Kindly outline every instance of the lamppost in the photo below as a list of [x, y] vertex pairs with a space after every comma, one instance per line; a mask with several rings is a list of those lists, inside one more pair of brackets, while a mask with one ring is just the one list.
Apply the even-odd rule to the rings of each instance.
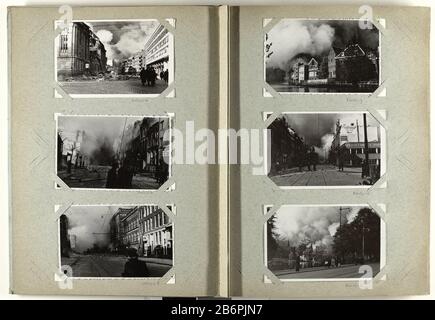
[[[340, 205], [339, 210], [339, 227], [341, 230], [342, 224], [342, 212], [344, 211], [351, 210], [351, 208], [349, 207], [341, 207]], [[344, 253], [342, 248], [341, 250], [341, 262], [343, 265], [344, 261]]]
[[364, 177], [369, 176], [370, 176], [369, 169], [369, 149], [367, 131], [367, 124], [366, 113], [363, 114], [364, 134], [364, 145], [365, 161], [363, 169], [362, 167], [363, 172], [362, 174]]

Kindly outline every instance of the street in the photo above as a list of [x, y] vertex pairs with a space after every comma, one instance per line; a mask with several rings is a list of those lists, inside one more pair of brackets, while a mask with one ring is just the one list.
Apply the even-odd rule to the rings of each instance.
[[[124, 270], [124, 265], [128, 259], [126, 256], [106, 255], [83, 255], [75, 254], [69, 258], [62, 257], [61, 262], [62, 265], [69, 265], [72, 269], [72, 277], [121, 277]], [[160, 260], [158, 259], [154, 259], [140, 258], [140, 260], [147, 262], [147, 267], [151, 277], [162, 277], [173, 266], [167, 262], [155, 262], [151, 260]], [[168, 259], [159, 259], [163, 261]]]
[[128, 80], [87, 80], [59, 82], [59, 85], [69, 94], [160, 94], [169, 86], [162, 80], [157, 79], [154, 87], [148, 86], [142, 86], [140, 78], [132, 78]]
[[[66, 170], [62, 170], [58, 171], [58, 176], [71, 188], [105, 188], [106, 184], [106, 180], [108, 171], [110, 170], [110, 166], [91, 166], [88, 168], [72, 168], [71, 173], [72, 174], [68, 174]], [[138, 173], [133, 176], [132, 183], [132, 189], [157, 189], [161, 186], [154, 178], [141, 173]]]
[[[273, 273], [280, 279], [315, 279], [338, 278], [361, 278], [365, 273], [359, 273], [359, 269], [362, 265], [345, 265], [347, 266], [335, 267], [328, 268], [326, 267], [321, 267], [302, 269], [298, 272], [293, 269], [277, 271]], [[373, 271], [373, 277], [379, 272], [380, 267], [379, 263], [366, 264], [371, 266]]]
[[344, 168], [344, 171], [338, 171], [338, 167], [331, 165], [326, 165], [317, 165], [316, 171], [308, 171], [306, 166], [302, 168], [303, 172], [299, 172], [299, 168], [294, 168], [285, 170], [277, 175], [270, 176], [271, 180], [279, 186], [349, 186], [362, 184], [363, 179], [361, 177], [361, 168]]

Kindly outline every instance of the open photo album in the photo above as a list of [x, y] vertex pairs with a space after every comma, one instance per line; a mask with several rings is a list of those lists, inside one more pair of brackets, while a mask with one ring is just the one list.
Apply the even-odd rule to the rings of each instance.
[[393, 296], [427, 294], [429, 289], [429, 43], [430, 9], [419, 7], [321, 6], [244, 6], [64, 7], [10, 7], [8, 12], [9, 58], [11, 193], [10, 225], [11, 243], [11, 292], [18, 294], [71, 295], [242, 297], [246, 298], [343, 297]]

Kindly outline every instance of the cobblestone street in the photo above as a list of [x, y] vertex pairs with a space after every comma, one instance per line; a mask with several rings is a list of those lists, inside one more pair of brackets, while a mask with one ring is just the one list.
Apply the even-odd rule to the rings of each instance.
[[[85, 168], [73, 168], [71, 174], [68, 174], [66, 170], [58, 171], [58, 176], [71, 188], [106, 188], [106, 182], [107, 174], [110, 168], [111, 167], [105, 166], [93, 166], [87, 169]], [[138, 173], [133, 176], [132, 185], [132, 189], [157, 189], [161, 186], [154, 177], [140, 173]]]
[[363, 180], [361, 177], [361, 168], [344, 168], [344, 171], [338, 171], [337, 167], [330, 165], [318, 165], [315, 171], [308, 171], [307, 167], [303, 167], [303, 171], [300, 172], [298, 168], [289, 169], [276, 175], [270, 177], [273, 182], [274, 182], [279, 186], [350, 186], [362, 184]]
[[132, 78], [128, 80], [85, 80], [75, 81], [59, 82], [60, 86], [69, 94], [161, 94], [168, 86], [163, 80], [156, 80], [155, 86], [142, 86], [140, 78]]

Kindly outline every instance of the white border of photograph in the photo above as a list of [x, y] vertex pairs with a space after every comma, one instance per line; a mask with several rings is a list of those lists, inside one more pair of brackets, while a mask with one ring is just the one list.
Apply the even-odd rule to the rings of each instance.
[[[57, 77], [57, 55], [58, 49], [56, 45], [60, 32], [54, 39], [54, 72], [55, 82], [70, 98], [154, 98], [158, 97], [170, 87], [175, 82], [175, 61], [174, 36], [170, 30], [168, 30], [169, 44], [169, 52], [168, 69], [169, 71], [167, 88], [162, 91], [162, 93], [156, 94], [69, 94], [59, 83]], [[78, 22], [138, 22], [157, 21], [161, 25], [161, 20], [156, 18], [154, 19], [103, 19], [95, 20], [91, 19], [81, 20], [72, 20], [71, 23]], [[165, 21], [175, 29], [175, 18], [166, 18]], [[54, 29], [56, 30], [58, 24], [64, 22], [61, 20], [54, 20]], [[62, 98], [62, 96], [59, 97], [57, 92], [55, 89], [55, 98]], [[168, 95], [169, 98], [174, 96]]]
[[[164, 275], [160, 277], [99, 277], [74, 277], [74, 274], [72, 277], [68, 277], [68, 279], [77, 280], [137, 280], [143, 280], [158, 281], [164, 278], [175, 266], [175, 247], [176, 243], [175, 238], [175, 223], [172, 217], [170, 217], [172, 224], [172, 235], [173, 239], [172, 250], [172, 265]], [[102, 206], [102, 207], [121, 206], [127, 207], [144, 206], [156, 206], [160, 208], [160, 205], [156, 204], [73, 204], [62, 214], [65, 214], [72, 206], [79, 207]], [[63, 273], [61, 267], [63, 266], [61, 260], [60, 228], [59, 220], [61, 215], [56, 217], [57, 231], [57, 246], [58, 264], [57, 268], [60, 273]], [[167, 204], [165, 205], [171, 207], [170, 211], [174, 214], [175, 208], [175, 204]], [[174, 282], [169, 281], [164, 284], [175, 284], [175, 280]], [[57, 212], [58, 208], [57, 209], [55, 205], [55, 213]]]
[[[284, 204], [277, 209], [275, 213], [279, 211], [283, 207], [338, 207], [342, 206], [349, 207], [369, 207], [379, 216], [380, 220], [380, 263], [379, 272], [374, 277], [370, 278], [317, 278], [293, 279], [280, 279], [268, 268], [267, 259], [267, 223], [268, 219], [264, 221], [263, 229], [263, 263], [267, 270], [268, 270], [281, 282], [348, 282], [370, 281], [387, 280], [384, 275], [380, 276], [386, 265], [386, 223], [378, 212], [368, 204]], [[267, 208], [271, 208], [275, 205], [263, 205], [263, 215], [268, 215]], [[263, 282], [266, 283], [273, 283], [271, 282]]]
[[[358, 95], [369, 96], [374, 94], [382, 85], [382, 49], [381, 51], [382, 35], [381, 30], [374, 24], [373, 24], [372, 20], [363, 19], [363, 20], [372, 22], [373, 25], [378, 29], [379, 39], [379, 58], [379, 68], [378, 87], [372, 92], [283, 92], [275, 90], [272, 86], [272, 88], [277, 94], [282, 95], [307, 95], [311, 94], [316, 95], [320, 95], [324, 94], [329, 95]], [[358, 21], [362, 19], [356, 18], [294, 18], [278, 17], [275, 19], [279, 19], [273, 27], [269, 31], [273, 29], [274, 26], [282, 20], [306, 20], [345, 21]], [[265, 38], [266, 32], [263, 32], [263, 82], [271, 86], [266, 80]], [[271, 21], [275, 18], [263, 18], [263, 30]], [[267, 93], [268, 88], [263, 88], [263, 97], [271, 97]], [[381, 25], [385, 25], [385, 19], [383, 18], [376, 19]]]
[[[364, 113], [368, 114], [372, 117], [379, 123], [380, 129], [381, 156], [381, 160], [380, 177], [378, 181], [385, 175], [386, 171], [386, 130], [378, 120], [368, 111], [299, 111], [273, 112], [263, 111], [263, 120], [265, 121], [269, 118], [266, 116], [276, 113], [279, 115], [288, 114], [329, 114], [327, 113], [337, 114], [350, 113], [348, 114]], [[269, 179], [273, 185], [281, 189], [285, 189], [289, 190], [296, 189], [369, 189], [373, 187], [377, 182], [377, 181], [372, 185], [354, 185], [332, 186], [280, 186], [276, 184], [272, 181], [268, 175], [268, 166], [270, 159], [270, 149], [267, 143], [267, 133], [264, 133], [263, 142], [264, 148], [264, 152], [269, 153], [264, 157], [265, 161], [264, 172], [265, 177]], [[271, 123], [276, 120], [275, 118]]]
[[[166, 113], [163, 115], [114, 115], [82, 114], [70, 114], [54, 113], [54, 119], [56, 124], [55, 129], [55, 135], [54, 139], [55, 147], [55, 155], [54, 160], [55, 176], [60, 180], [67, 185], [58, 175], [57, 164], [57, 159], [58, 151], [57, 146], [58, 124], [58, 119], [60, 116], [69, 117], [118, 117], [125, 118], [123, 117], [150, 118], [169, 118], [169, 151], [168, 178], [159, 188], [155, 189], [121, 189], [99, 188], [86, 188], [68, 187], [69, 189], [74, 190], [110, 191], [139, 192], [155, 192], [160, 191], [162, 185], [163, 185], [173, 177], [172, 173], [174, 145], [173, 144], [173, 128], [175, 117], [175, 113]], [[168, 191], [172, 191], [176, 188], [172, 185], [168, 187]], [[62, 187], [58, 186], [57, 181], [55, 181], [55, 189], [62, 189]]]

